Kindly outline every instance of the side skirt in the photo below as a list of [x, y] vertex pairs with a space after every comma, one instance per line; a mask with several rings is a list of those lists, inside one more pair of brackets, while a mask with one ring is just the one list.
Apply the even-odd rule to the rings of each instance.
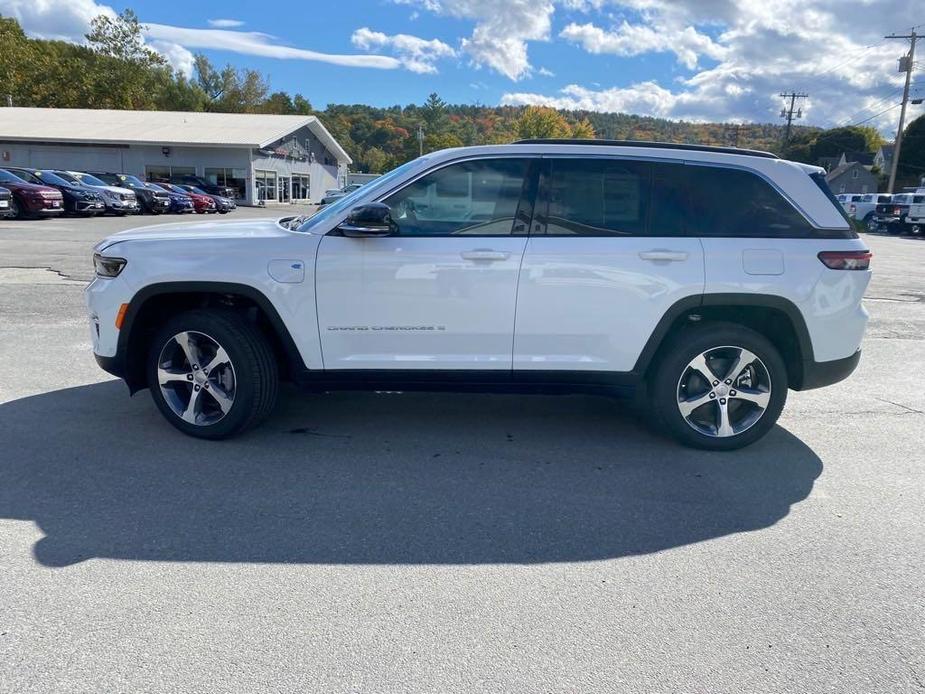
[[643, 380], [637, 374], [630, 372], [539, 371], [458, 370], [454, 371], [428, 370], [332, 370], [328, 371], [302, 371], [294, 380], [299, 387], [316, 392], [343, 390], [508, 393], [555, 394], [587, 393], [617, 397], [633, 397]]

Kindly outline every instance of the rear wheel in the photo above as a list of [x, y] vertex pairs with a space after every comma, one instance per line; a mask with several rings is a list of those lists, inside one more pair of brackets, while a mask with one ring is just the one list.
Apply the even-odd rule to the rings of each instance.
[[185, 433], [199, 438], [218, 439], [230, 438], [258, 424], [270, 414], [276, 399], [278, 387], [278, 369], [273, 353], [265, 337], [243, 317], [231, 311], [194, 310], [179, 315], [167, 322], [157, 334], [148, 357], [148, 384], [157, 407], [173, 426]]
[[701, 325], [681, 331], [667, 348], [657, 365], [652, 381], [653, 406], [660, 421], [672, 435], [686, 445], [713, 450], [733, 450], [751, 444], [766, 434], [777, 421], [786, 399], [788, 384], [785, 364], [774, 346], [762, 335], [745, 327], [732, 324], [714, 323]]
[[21, 207], [16, 199], [16, 195], [12, 195], [10, 202], [10, 212], [12, 217], [18, 219], [24, 219], [25, 215]]

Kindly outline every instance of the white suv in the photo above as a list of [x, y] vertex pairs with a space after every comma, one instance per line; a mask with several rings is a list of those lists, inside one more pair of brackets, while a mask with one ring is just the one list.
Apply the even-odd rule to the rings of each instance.
[[761, 438], [777, 420], [789, 389], [809, 389], [839, 381], [854, 371], [867, 318], [861, 300], [869, 279], [869, 254], [826, 185], [823, 170], [753, 151], [653, 143], [525, 141], [508, 145], [450, 149], [423, 156], [367, 184], [313, 216], [204, 225], [173, 224], [117, 233], [95, 247], [96, 278], [87, 290], [94, 353], [102, 368], [125, 379], [132, 393], [147, 386], [164, 417], [186, 434], [211, 439], [231, 437], [267, 417], [273, 407], [280, 377], [312, 389], [421, 390], [627, 393], [641, 391], [666, 429], [686, 444], [713, 449], [735, 449]]

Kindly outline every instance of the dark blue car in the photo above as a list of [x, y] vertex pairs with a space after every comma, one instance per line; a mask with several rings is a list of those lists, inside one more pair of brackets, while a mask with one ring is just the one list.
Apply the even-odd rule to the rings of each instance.
[[192, 198], [189, 196], [179, 194], [160, 186], [155, 183], [147, 182], [145, 186], [152, 190], [168, 194], [170, 201], [170, 206], [167, 210], [168, 213], [181, 214], [195, 212], [195, 207]]

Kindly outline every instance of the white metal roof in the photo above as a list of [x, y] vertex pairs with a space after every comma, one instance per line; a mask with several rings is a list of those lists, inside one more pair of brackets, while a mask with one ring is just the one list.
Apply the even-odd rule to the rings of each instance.
[[148, 111], [1, 107], [0, 112], [0, 140], [23, 140], [66, 143], [141, 144], [180, 146], [216, 146], [262, 148], [305, 126], [309, 129], [340, 162], [351, 163], [351, 159], [316, 117], [297, 115], [239, 114], [199, 112]]

